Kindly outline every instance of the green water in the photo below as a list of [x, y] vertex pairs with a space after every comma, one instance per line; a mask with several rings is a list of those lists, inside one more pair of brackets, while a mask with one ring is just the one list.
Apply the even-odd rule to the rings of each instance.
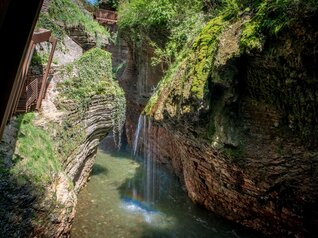
[[80, 193], [78, 198], [77, 211], [71, 234], [71, 238], [97, 237], [95, 238], [108, 237], [113, 238], [118, 237], [127, 238], [150, 237], [181, 237], [179, 238], [194, 237], [260, 237], [260, 235], [225, 220], [201, 208], [196, 206], [189, 200], [178, 181], [171, 173], [160, 166], [156, 165], [155, 199], [150, 203], [146, 203], [144, 194], [145, 174], [147, 171], [141, 158], [136, 161], [132, 159], [130, 152], [107, 152], [100, 149], [98, 153], [98, 157], [88, 184]]

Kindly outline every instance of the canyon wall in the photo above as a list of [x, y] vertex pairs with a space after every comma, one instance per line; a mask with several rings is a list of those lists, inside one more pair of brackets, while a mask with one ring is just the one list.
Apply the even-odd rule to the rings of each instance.
[[[0, 145], [0, 237], [69, 237], [72, 223], [76, 211], [77, 195], [89, 178], [95, 159], [99, 143], [109, 133], [113, 133], [119, 147], [121, 142], [121, 132], [125, 118], [125, 99], [124, 94], [117, 81], [113, 79], [111, 54], [95, 46], [106, 48], [109, 42], [110, 34], [105, 28], [94, 21], [91, 13], [87, 12], [80, 2], [68, 0], [45, 0], [36, 28], [44, 28], [51, 31], [52, 35], [57, 38], [58, 42], [41, 110], [18, 115], [12, 119], [7, 126]], [[50, 46], [46, 43], [37, 44], [31, 63], [28, 77], [42, 79]]]
[[[151, 66], [151, 58], [154, 54], [154, 50], [147, 42], [143, 42], [140, 46], [135, 45], [130, 39], [120, 36], [123, 43], [127, 50], [126, 54], [124, 55], [125, 59], [125, 66], [123, 72], [118, 77], [120, 85], [124, 89], [127, 103], [125, 128], [127, 140], [129, 144], [132, 144], [134, 134], [139, 116], [163, 75], [163, 73], [160, 66], [155, 67]], [[113, 58], [113, 63], [119, 60]]]
[[[40, 112], [21, 115], [11, 121], [7, 128], [0, 146], [1, 151], [0, 202], [0, 232], [8, 237], [68, 237], [76, 211], [77, 195], [88, 179], [95, 161], [97, 151], [100, 141], [110, 133], [114, 133], [119, 144], [119, 136], [125, 117], [125, 101], [124, 94], [118, 84], [112, 77], [111, 55], [100, 49], [92, 49], [81, 56], [76, 49], [83, 50], [73, 42], [67, 37], [68, 46], [73, 46], [67, 54], [74, 53], [73, 57], [61, 57], [61, 51], [56, 60], [62, 59], [64, 66], [59, 65], [54, 66], [55, 72], [51, 75], [46, 95]], [[76, 58], [79, 54], [81, 58]], [[94, 67], [92, 72], [90, 67]]]
[[[317, 45], [317, 29], [314, 23], [316, 14], [293, 25], [292, 30], [285, 30], [275, 37], [269, 37], [260, 48], [249, 51], [243, 50], [240, 41], [244, 35], [244, 23], [249, 22], [248, 18], [228, 23], [220, 23], [220, 18], [211, 20], [194, 42], [186, 57], [175, 65], [176, 70], [162, 80], [143, 112], [147, 117], [143, 125], [147, 128], [147, 138], [140, 139], [144, 142], [143, 148], [152, 158], [165, 164], [176, 172], [192, 200], [196, 203], [228, 219], [271, 235], [280, 236], [313, 237], [316, 232], [318, 214], [316, 209], [318, 188], [318, 176], [317, 126], [317, 99], [317, 69], [313, 66], [317, 60], [315, 52]], [[127, 131], [128, 143], [133, 137], [137, 123], [137, 115], [131, 116]], [[143, 102], [141, 96], [127, 94], [128, 105], [139, 100]], [[128, 78], [138, 85], [138, 73], [139, 63], [135, 63], [135, 74]], [[217, 42], [217, 47], [206, 48], [206, 42]], [[145, 103], [140, 103], [136, 113], [140, 111]], [[149, 79], [156, 79], [156, 76], [150, 74]], [[135, 50], [134, 46], [130, 45], [131, 51]], [[130, 91], [127, 86], [123, 89]]]

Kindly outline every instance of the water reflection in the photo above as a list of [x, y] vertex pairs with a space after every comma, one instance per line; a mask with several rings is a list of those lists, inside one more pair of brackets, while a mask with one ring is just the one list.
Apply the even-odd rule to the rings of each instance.
[[97, 160], [93, 170], [93, 175], [87, 187], [82, 190], [78, 199], [77, 213], [71, 235], [74, 238], [89, 237], [126, 237], [132, 238], [147, 237], [181, 237], [179, 238], [194, 237], [261, 237], [260, 235], [225, 220], [201, 208], [196, 206], [189, 200], [178, 181], [171, 173], [160, 166], [156, 165], [155, 175], [156, 179], [154, 186], [155, 196], [153, 201], [149, 202], [145, 188], [145, 182], [146, 172], [144, 168], [143, 157], [136, 161], [131, 159], [130, 152], [107, 152], [99, 150]]

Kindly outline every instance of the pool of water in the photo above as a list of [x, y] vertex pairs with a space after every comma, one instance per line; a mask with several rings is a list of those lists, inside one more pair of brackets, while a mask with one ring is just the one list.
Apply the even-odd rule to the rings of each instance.
[[254, 232], [225, 220], [208, 211], [197, 206], [190, 201], [181, 186], [178, 180], [174, 175], [164, 168], [156, 164], [152, 164], [152, 169], [150, 170], [153, 175], [149, 184], [149, 169], [147, 169], [147, 162], [140, 158], [133, 160], [130, 151], [110, 152], [101, 148], [98, 152], [98, 157], [93, 169], [91, 178], [88, 184], [79, 194], [76, 215], [71, 233], [71, 238], [81, 238], [87, 237], [91, 238], [108, 237], [112, 238], [119, 237], [125, 238], [162, 237], [178, 237], [182, 238], [193, 237], [261, 237]]

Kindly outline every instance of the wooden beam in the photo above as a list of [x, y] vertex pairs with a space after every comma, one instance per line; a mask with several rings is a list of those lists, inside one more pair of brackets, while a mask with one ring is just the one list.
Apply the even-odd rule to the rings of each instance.
[[44, 29], [40, 29], [40, 31], [37, 31], [33, 33], [32, 40], [34, 43], [35, 44], [40, 43], [45, 41], [49, 41], [49, 40], [51, 36], [51, 31]]
[[44, 74], [40, 91], [37, 102], [36, 109], [39, 110], [41, 106], [42, 100], [44, 96], [44, 91], [45, 93], [46, 89], [47, 80], [50, 68], [53, 58], [57, 42], [57, 38], [56, 40], [52, 35], [49, 40], [52, 44], [52, 45], [49, 57], [48, 62], [46, 66], [45, 74]]

